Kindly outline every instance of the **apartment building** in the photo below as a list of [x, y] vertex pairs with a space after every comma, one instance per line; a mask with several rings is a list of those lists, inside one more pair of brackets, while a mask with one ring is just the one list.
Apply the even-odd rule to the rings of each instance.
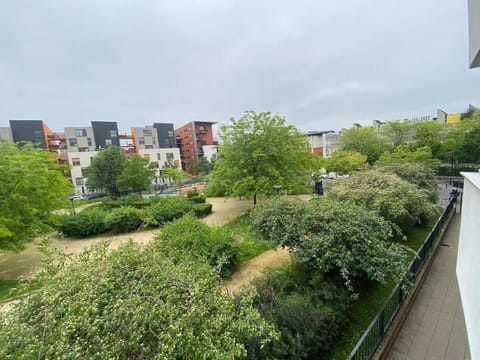
[[9, 120], [13, 141], [16, 142], [27, 141], [36, 143], [40, 148], [47, 149], [47, 137], [51, 132], [51, 131], [44, 122], [43, 120]]
[[339, 146], [338, 139], [339, 134], [333, 131], [329, 130], [330, 131], [312, 131], [308, 132], [305, 136], [308, 143], [308, 150], [313, 153], [320, 157], [325, 158], [329, 157], [337, 150]]
[[[209, 151], [210, 161], [213, 154], [211, 154], [216, 148], [217, 143], [214, 141], [213, 132], [213, 126], [217, 122], [192, 121], [176, 129], [175, 133], [177, 144], [180, 150], [182, 168], [187, 169], [191, 165], [198, 161], [199, 158], [205, 156], [205, 150]], [[207, 146], [209, 148], [203, 148]]]

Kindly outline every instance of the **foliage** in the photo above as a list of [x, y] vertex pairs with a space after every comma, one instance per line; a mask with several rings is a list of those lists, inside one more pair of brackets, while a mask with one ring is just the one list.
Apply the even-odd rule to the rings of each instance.
[[361, 153], [362, 154], [367, 156], [367, 161], [371, 164], [375, 162], [389, 147], [388, 145], [372, 127], [361, 127], [359, 128], [354, 128], [343, 130], [340, 134], [340, 138], [341, 150]]
[[326, 170], [328, 172], [335, 172], [344, 174], [348, 174], [365, 166], [367, 162], [367, 156], [357, 152], [343, 151], [339, 150], [334, 152], [330, 158], [326, 158], [322, 160], [322, 165]]
[[55, 154], [34, 148], [33, 144], [25, 143], [20, 146], [10, 143], [0, 141], [0, 249], [20, 250], [25, 242], [45, 231], [49, 228], [46, 224], [52, 210], [65, 206], [67, 197], [72, 191], [71, 183], [64, 177], [63, 172], [67, 168], [55, 165]]
[[0, 279], [0, 301], [10, 298], [12, 293], [19, 284], [19, 280], [6, 280]]
[[141, 226], [144, 221], [143, 218], [143, 211], [140, 210], [133, 207], [125, 206], [126, 207], [117, 208], [112, 210], [106, 215], [105, 220], [106, 228], [114, 232], [119, 233], [123, 233], [131, 231], [136, 230]]
[[212, 212], [212, 204], [208, 203], [194, 203], [193, 206], [193, 211], [196, 217], [204, 217], [208, 215]]
[[149, 225], [160, 226], [166, 223], [179, 218], [193, 210], [193, 204], [185, 198], [177, 197], [172, 197], [168, 198], [162, 198], [158, 199], [155, 203], [146, 209], [147, 215], [149, 218], [148, 223]]
[[401, 145], [408, 144], [412, 139], [414, 135], [415, 131], [415, 124], [407, 120], [405, 121], [389, 121], [384, 124], [381, 128], [381, 135], [385, 138], [387, 142], [392, 144], [395, 147]]
[[392, 163], [382, 166], [376, 166], [380, 171], [394, 173], [402, 179], [407, 181], [415, 185], [420, 189], [428, 191], [430, 200], [436, 203], [438, 183], [435, 171], [430, 166], [420, 163]]
[[345, 291], [327, 282], [321, 277], [312, 275], [299, 264], [289, 264], [279, 269], [269, 272], [266, 277], [254, 281], [258, 294], [255, 305], [265, 319], [275, 324], [281, 334], [280, 338], [263, 347], [258, 346], [255, 342], [247, 344], [247, 350], [251, 359], [292, 359], [321, 358], [334, 342], [345, 320], [344, 314], [350, 301]]
[[92, 236], [105, 232], [107, 229], [105, 219], [107, 212], [104, 211], [98, 208], [88, 208], [76, 215], [65, 215], [60, 218], [60, 224], [58, 230], [63, 236], [81, 238]]
[[175, 259], [180, 259], [186, 257], [198, 257], [203, 259], [223, 277], [230, 276], [238, 260], [238, 251], [235, 245], [232, 235], [228, 230], [220, 228], [211, 228], [203, 222], [190, 215], [187, 215], [182, 218], [163, 227], [162, 231], [158, 234], [155, 240], [154, 245], [161, 253], [170, 258]]
[[199, 176], [201, 177], [207, 175], [213, 170], [214, 166], [214, 162], [210, 161], [206, 158], [204, 157], [200, 157], [196, 162], [192, 163], [188, 169], [188, 172], [193, 175]]
[[282, 186], [283, 190], [296, 192], [300, 188], [307, 188], [309, 178], [307, 172], [313, 163], [313, 155], [305, 151], [305, 141], [302, 135], [295, 127], [285, 124], [285, 120], [278, 116], [273, 116], [269, 113], [257, 113], [248, 110], [240, 119], [231, 119], [231, 125], [222, 125], [220, 134], [221, 144], [219, 151], [219, 158], [215, 163], [215, 168], [211, 175], [213, 183], [221, 189], [225, 189], [225, 194], [230, 197], [239, 196], [253, 197], [255, 204], [258, 193], [266, 196], [275, 194], [274, 184]]
[[182, 184], [183, 180], [183, 175], [184, 175], [182, 170], [177, 168], [173, 163], [167, 163], [161, 170], [163, 177], [171, 179], [174, 183], [175, 187], [176, 187]]
[[151, 183], [153, 179], [155, 174], [155, 170], [152, 166], [147, 160], [137, 156], [126, 159], [123, 169], [116, 181], [118, 188], [122, 191], [131, 190], [139, 193], [140, 197], [143, 190], [148, 187]]
[[295, 260], [307, 265], [309, 269], [332, 274], [341, 278], [348, 289], [353, 292], [355, 285], [370, 281], [383, 283], [392, 279], [401, 279], [406, 271], [406, 253], [402, 246], [389, 241], [392, 235], [392, 229], [389, 223], [374, 213], [353, 204], [346, 206], [339, 201], [332, 201], [324, 198], [307, 203], [301, 202], [279, 202], [272, 204], [263, 205], [255, 211], [253, 226], [256, 232], [276, 245], [280, 245], [287, 248], [293, 253]]
[[125, 196], [122, 196], [116, 199], [106, 198], [102, 200], [102, 206], [109, 209], [114, 208], [118, 208], [124, 206], [129, 206], [137, 208], [144, 208], [149, 206], [152, 204], [152, 200], [148, 199], [148, 200], [140, 198], [136, 195], [129, 195]]
[[432, 168], [436, 168], [440, 166], [440, 160], [432, 158], [432, 152], [430, 148], [425, 146], [413, 149], [408, 145], [401, 145], [396, 147], [393, 152], [386, 152], [382, 154], [376, 164], [381, 166], [384, 165], [395, 165], [401, 163], [412, 163], [421, 164]]
[[[431, 217], [434, 213], [434, 205], [430, 202], [429, 193], [427, 190], [420, 189], [416, 186], [402, 179], [395, 174], [387, 173], [377, 169], [362, 172], [354, 175], [347, 179], [336, 180], [326, 195], [336, 201], [345, 202], [358, 205], [375, 212], [391, 223], [396, 225], [402, 232], [407, 233], [414, 225]], [[396, 236], [401, 236], [400, 231], [396, 231]]]
[[203, 194], [196, 190], [192, 190], [187, 192], [187, 197], [191, 202], [196, 203], [204, 203], [206, 202], [206, 198]]
[[431, 150], [433, 158], [439, 158], [441, 155], [443, 143], [447, 128], [446, 128], [445, 124], [434, 121], [424, 121], [416, 123], [416, 130], [415, 134], [413, 138], [413, 145], [416, 147], [429, 147]]
[[204, 193], [206, 197], [224, 197], [226, 193], [226, 184], [221, 184], [218, 182], [211, 182], [204, 188]]
[[106, 191], [109, 196], [116, 197], [119, 195], [119, 189], [117, 184], [117, 180], [122, 172], [124, 164], [126, 160], [122, 148], [115, 146], [109, 146], [109, 147], [101, 151], [92, 159], [88, 174], [87, 188], [92, 191], [99, 190]]
[[218, 276], [203, 262], [185, 261], [174, 263], [153, 248], [129, 243], [112, 252], [108, 251], [106, 244], [83, 253], [56, 271], [56, 263], [41, 274], [44, 286], [22, 298], [12, 311], [0, 322], [0, 359], [34, 358], [39, 359], [93, 359], [98, 358], [121, 359], [191, 359], [244, 358], [248, 355], [242, 342], [261, 337], [265, 346], [276, 334], [272, 326], [266, 323], [252, 305], [256, 292], [251, 288], [241, 302], [236, 303], [220, 292]]

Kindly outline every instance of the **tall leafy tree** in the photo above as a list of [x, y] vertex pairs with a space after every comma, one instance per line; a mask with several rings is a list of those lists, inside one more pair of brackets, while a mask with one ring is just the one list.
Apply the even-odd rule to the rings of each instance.
[[118, 177], [116, 182], [119, 190], [123, 191], [131, 189], [135, 192], [138, 192], [141, 197], [142, 191], [151, 184], [153, 178], [155, 174], [155, 170], [152, 166], [147, 160], [137, 156], [127, 159], [124, 165], [123, 170]]
[[257, 201], [257, 194], [270, 195], [275, 193], [275, 186], [280, 186], [285, 190], [297, 191], [305, 187], [309, 180], [308, 171], [313, 161], [313, 155], [305, 150], [306, 146], [303, 136], [293, 125], [286, 125], [284, 118], [272, 115], [267, 112], [257, 113], [253, 111], [246, 111], [244, 116], [238, 119], [231, 118], [231, 124], [221, 126], [221, 143], [219, 154], [219, 158], [216, 162], [212, 177], [213, 182], [226, 189], [226, 196], [241, 196], [252, 197], [255, 205]]
[[379, 165], [390, 165], [402, 163], [413, 163], [422, 164], [428, 166], [432, 168], [437, 168], [440, 164], [440, 160], [433, 158], [431, 149], [427, 146], [420, 147], [413, 149], [408, 145], [400, 145], [392, 152], [386, 152], [381, 155], [376, 164]]
[[343, 130], [340, 135], [341, 150], [347, 151], [358, 152], [367, 156], [367, 161], [371, 164], [375, 162], [389, 147], [388, 145], [372, 127], [361, 127], [359, 128], [354, 128]]
[[367, 156], [357, 152], [351, 152], [338, 150], [334, 152], [330, 158], [323, 159], [323, 163], [322, 166], [329, 172], [337, 172], [345, 174], [351, 173], [353, 171], [365, 166], [367, 162]]
[[51, 210], [62, 207], [67, 201], [67, 197], [72, 191], [72, 186], [62, 172], [67, 168], [55, 165], [55, 154], [34, 148], [33, 144], [24, 144], [20, 147], [14, 144], [0, 141], [0, 249], [7, 249], [16, 250], [22, 248], [22, 244], [48, 228], [47, 224]]
[[433, 158], [438, 158], [441, 154], [442, 149], [442, 145], [447, 129], [445, 124], [433, 121], [423, 121], [416, 124], [416, 130], [415, 134], [413, 138], [413, 146], [420, 147], [427, 146], [431, 149]]
[[407, 121], [388, 121], [381, 129], [381, 133], [385, 140], [395, 146], [410, 143], [414, 135], [415, 131], [415, 126], [413, 122]]
[[106, 191], [108, 195], [115, 197], [119, 195], [119, 189], [117, 184], [117, 180], [123, 170], [126, 159], [122, 148], [115, 146], [111, 146], [106, 149], [99, 152], [92, 160], [91, 165], [88, 171], [88, 178], [87, 187], [91, 190], [101, 190]]

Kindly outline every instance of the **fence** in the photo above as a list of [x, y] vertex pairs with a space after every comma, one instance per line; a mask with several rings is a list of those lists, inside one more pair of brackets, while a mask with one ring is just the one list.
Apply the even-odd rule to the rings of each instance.
[[[350, 354], [348, 359], [363, 360], [371, 359], [378, 347], [412, 287], [401, 283], [397, 284], [380, 311], [379, 311]], [[446, 221], [455, 210], [456, 197], [454, 195], [450, 200], [447, 206], [439, 219], [427, 237], [422, 246], [417, 253], [417, 257], [412, 261], [409, 267], [409, 284], [414, 284], [417, 278], [424, 266], [433, 249], [434, 250], [439, 239]]]

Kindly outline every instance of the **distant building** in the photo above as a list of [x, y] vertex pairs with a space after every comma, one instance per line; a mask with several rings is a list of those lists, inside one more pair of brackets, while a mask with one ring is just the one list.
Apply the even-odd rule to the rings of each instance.
[[33, 142], [37, 144], [40, 148], [47, 149], [47, 137], [51, 132], [50, 130], [42, 120], [10, 120], [10, 128], [12, 133], [12, 137], [14, 142], [20, 142], [24, 141]]
[[3, 140], [13, 142], [13, 135], [10, 127], [0, 127], [0, 139]]
[[309, 152], [313, 153], [322, 158], [330, 157], [334, 151], [338, 150], [338, 138], [339, 134], [333, 131], [329, 130], [330, 131], [311, 131], [304, 135], [306, 139]]
[[154, 122], [153, 127], [157, 130], [158, 142], [160, 148], [174, 148], [176, 147], [176, 143], [175, 132], [173, 124], [169, 123], [155, 123]]
[[469, 27], [469, 64], [470, 68], [480, 67], [480, 0], [469, 0], [468, 5]]
[[96, 150], [104, 149], [112, 145], [116, 146], [120, 146], [120, 142], [119, 138], [117, 122], [109, 121], [92, 121], [91, 123], [93, 131], [94, 138], [96, 146]]
[[186, 169], [191, 165], [198, 161], [199, 158], [205, 156], [204, 146], [208, 146], [217, 145], [213, 138], [213, 126], [217, 122], [192, 121], [176, 129], [175, 133], [177, 144], [180, 150], [182, 168]]

